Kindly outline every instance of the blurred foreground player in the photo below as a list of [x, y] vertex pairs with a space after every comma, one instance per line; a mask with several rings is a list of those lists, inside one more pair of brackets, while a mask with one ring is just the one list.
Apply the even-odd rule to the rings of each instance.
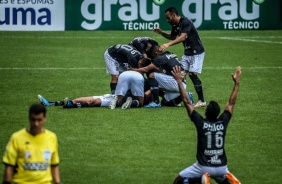
[[184, 77], [181, 73], [181, 67], [174, 67], [172, 73], [177, 81], [179, 88], [180, 93], [187, 111], [189, 117], [196, 127], [197, 131], [198, 140], [197, 147], [197, 162], [180, 172], [178, 176], [174, 179], [174, 184], [193, 183], [202, 183], [206, 184], [210, 183], [210, 177], [214, 179], [217, 183], [224, 184], [240, 184], [240, 181], [235, 177], [228, 171], [227, 163], [227, 159], [224, 148], [225, 138], [227, 127], [232, 116], [234, 107], [238, 93], [241, 73], [241, 68], [237, 67], [235, 74], [232, 74], [232, 78], [234, 82], [234, 86], [230, 96], [229, 101], [226, 106], [224, 112], [218, 117], [220, 113], [220, 108], [217, 102], [212, 101], [207, 105], [205, 113], [205, 118], [200, 115], [195, 109], [195, 108], [191, 103], [185, 89], [182, 84]]
[[60, 184], [59, 167], [58, 144], [57, 138], [55, 134], [48, 130], [44, 129], [44, 125], [46, 121], [46, 109], [43, 105], [39, 104], [35, 104], [30, 107], [29, 112], [29, 121], [30, 123], [29, 128], [20, 130], [12, 135], [8, 144], [6, 150], [3, 160], [5, 167], [3, 182], [5, 184], [18, 183], [16, 184], [28, 183], [35, 184], [39, 183], [46, 184], [51, 184], [53, 179], [54, 184]]

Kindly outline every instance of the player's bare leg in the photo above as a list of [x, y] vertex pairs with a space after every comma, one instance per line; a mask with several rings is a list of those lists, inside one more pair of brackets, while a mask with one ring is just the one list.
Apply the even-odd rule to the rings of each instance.
[[153, 101], [153, 97], [151, 91], [152, 90], [147, 90], [146, 92], [145, 90], [144, 97], [144, 101], [143, 105], [146, 104], [148, 104]]
[[82, 103], [87, 102], [93, 100], [93, 96], [88, 96], [90, 97], [80, 97], [72, 100], [73, 103]]

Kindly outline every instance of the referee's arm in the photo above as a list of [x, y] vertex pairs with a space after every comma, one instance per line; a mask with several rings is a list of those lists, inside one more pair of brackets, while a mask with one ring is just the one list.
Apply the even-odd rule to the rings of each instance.
[[5, 168], [3, 180], [3, 184], [11, 184], [13, 175], [14, 171], [13, 173], [14, 167], [11, 165], [10, 165], [3, 163], [5, 164]]

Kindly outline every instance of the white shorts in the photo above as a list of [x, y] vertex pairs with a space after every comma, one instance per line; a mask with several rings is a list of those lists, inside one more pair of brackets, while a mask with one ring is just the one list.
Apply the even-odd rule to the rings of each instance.
[[212, 178], [218, 182], [219, 183], [220, 183], [226, 178], [225, 176], [228, 171], [229, 173], [227, 166], [215, 167], [209, 167], [200, 165], [197, 161], [196, 163], [195, 163], [189, 167], [188, 167], [180, 172], [179, 175], [183, 178], [201, 178], [204, 173], [208, 173], [210, 176]]
[[109, 107], [110, 102], [111, 102], [115, 95], [107, 94], [106, 94], [102, 96], [93, 96], [93, 99], [95, 99], [99, 98], [101, 100], [101, 104], [100, 107]]
[[144, 97], [144, 78], [139, 72], [131, 71], [125, 71], [119, 75], [118, 81], [115, 92], [115, 95], [124, 96], [127, 92], [130, 89], [133, 96]]
[[[159, 85], [160, 90], [161, 89], [165, 92], [164, 97], [166, 101], [170, 101], [170, 100], [174, 99], [180, 95], [178, 86], [177, 82], [174, 78], [173, 76], [168, 75], [160, 73], [156, 73], [155, 71], [154, 76], [154, 77], [157, 81]], [[186, 90], [186, 85], [183, 81], [182, 83], [183, 85]]]
[[118, 75], [122, 72], [127, 70], [126, 68], [122, 66], [113, 58], [109, 55], [108, 50], [106, 50], [104, 54], [104, 56], [106, 64], [106, 70], [108, 74], [114, 75]]
[[182, 57], [181, 63], [183, 68], [184, 68], [185, 71], [200, 73], [201, 73], [203, 65], [204, 58], [205, 54], [205, 52], [202, 53], [198, 55], [194, 55], [190, 56], [184, 55]]

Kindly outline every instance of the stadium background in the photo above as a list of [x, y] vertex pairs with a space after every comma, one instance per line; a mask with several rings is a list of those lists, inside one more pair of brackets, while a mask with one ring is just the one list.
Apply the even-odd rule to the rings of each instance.
[[[149, 27], [157, 24], [166, 31], [170, 29], [165, 20], [163, 12], [166, 7], [173, 5], [180, 9], [180, 14], [186, 13], [196, 23], [206, 50], [202, 79], [204, 84], [204, 91], [208, 100], [217, 100], [223, 108], [229, 96], [232, 85], [230, 75], [238, 65], [242, 66], [242, 81], [234, 116], [227, 132], [226, 149], [229, 160], [229, 169], [244, 183], [281, 183], [281, 152], [281, 80], [282, 37], [281, 26], [281, 0], [265, 1], [259, 5], [250, 0], [222, 1], [216, 0], [211, 4], [207, 1], [173, 1], [167, 0], [160, 6], [151, 1], [135, 1], [115, 0], [110, 6], [103, 1], [93, 0], [39, 1], [3, 0], [0, 5], [0, 107], [1, 143], [0, 150], [2, 154], [11, 134], [27, 125], [27, 110], [30, 104], [36, 102], [35, 95], [40, 94], [51, 100], [108, 93], [110, 76], [106, 75], [103, 54], [108, 47], [117, 43], [127, 43], [137, 36], [149, 36], [154, 38], [160, 43], [166, 43], [165, 39], [151, 32]], [[184, 108], [165, 108], [152, 110], [144, 109], [122, 111], [118, 109], [114, 112], [104, 108], [76, 109], [69, 110], [53, 107], [48, 109], [47, 128], [57, 133], [59, 139], [61, 162], [61, 176], [63, 183], [171, 183], [178, 172], [195, 161], [196, 139], [195, 129], [187, 118]], [[168, 49], [181, 57], [183, 48], [180, 44]], [[194, 91], [189, 83], [187, 90]], [[0, 168], [0, 173], [3, 173], [3, 164]], [[235, 28], [241, 24], [244, 28]], [[198, 109], [203, 114], [205, 109]], [[138, 30], [143, 25], [144, 30]]]

